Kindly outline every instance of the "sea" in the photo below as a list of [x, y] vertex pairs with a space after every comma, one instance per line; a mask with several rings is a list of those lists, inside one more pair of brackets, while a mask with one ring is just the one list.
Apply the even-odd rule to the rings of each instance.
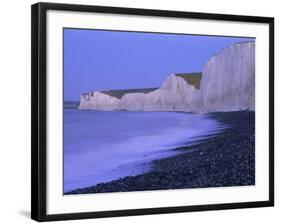
[[225, 128], [222, 124], [207, 115], [178, 112], [139, 112], [117, 111], [91, 111], [72, 109], [64, 109], [64, 193], [79, 188], [83, 188], [114, 180], [128, 176], [138, 175], [147, 172], [152, 169], [152, 161], [176, 155], [182, 152], [176, 148], [198, 143], [198, 141], [207, 138], [211, 135], [216, 134]]

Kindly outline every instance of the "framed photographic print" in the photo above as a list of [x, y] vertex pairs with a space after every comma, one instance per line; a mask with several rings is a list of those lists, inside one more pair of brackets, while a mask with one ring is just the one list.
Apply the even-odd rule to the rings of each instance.
[[32, 220], [44, 221], [154, 214], [211, 210], [273, 206], [274, 200], [274, 18], [143, 9], [45, 3], [32, 5]]

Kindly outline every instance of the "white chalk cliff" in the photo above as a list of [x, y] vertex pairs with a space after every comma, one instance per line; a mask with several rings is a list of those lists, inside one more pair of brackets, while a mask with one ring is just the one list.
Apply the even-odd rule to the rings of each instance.
[[193, 99], [193, 95], [194, 97], [198, 91], [195, 87], [187, 83], [184, 79], [173, 74], [168, 77], [160, 88], [154, 91], [147, 93], [128, 93], [123, 95], [121, 99], [99, 92], [95, 92], [81, 95], [79, 109], [90, 110], [102, 110], [106, 111], [115, 110], [142, 111], [191, 111]]
[[224, 49], [220, 53], [210, 58], [205, 67], [204, 66], [199, 94], [194, 103], [197, 111], [205, 112], [218, 111], [255, 110], [255, 42], [245, 42], [236, 44]]
[[100, 92], [96, 91], [88, 94], [85, 94], [81, 95], [79, 109], [90, 110], [101, 110], [105, 111], [120, 110], [120, 100], [116, 98]]
[[255, 110], [255, 42], [245, 42], [236, 44], [224, 49], [216, 55], [210, 58], [203, 70], [202, 77], [199, 90], [189, 83], [182, 77], [172, 74], [166, 79], [160, 88], [148, 93], [126, 93], [120, 99], [101, 92], [93, 92], [81, 95], [80, 104], [79, 109], [94, 110], [104, 110], [108, 111], [117, 110], [140, 111], [175, 111], [198, 112], [202, 113], [216, 111]]
[[178, 76], [174, 75], [170, 75], [165, 81], [162, 86], [158, 89], [152, 92], [145, 94], [144, 110], [147, 111], [191, 111], [192, 107], [193, 97], [197, 94], [198, 90], [193, 86], [189, 84], [182, 78]]

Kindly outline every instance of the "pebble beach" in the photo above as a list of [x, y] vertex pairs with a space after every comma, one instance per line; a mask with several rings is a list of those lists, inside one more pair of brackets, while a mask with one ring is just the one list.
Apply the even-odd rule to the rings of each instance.
[[221, 132], [198, 142], [194, 145], [173, 149], [181, 152], [177, 155], [172, 157], [152, 161], [151, 169], [146, 173], [135, 176], [129, 176], [105, 183], [99, 184], [85, 188], [81, 188], [65, 193], [68, 194], [82, 194], [95, 193], [118, 192], [141, 191], [194, 188], [217, 187], [243, 186], [248, 185], [255, 185], [255, 112], [249, 111], [239, 111], [235, 112], [217, 112], [207, 114], [212, 118], [223, 124], [229, 126]]

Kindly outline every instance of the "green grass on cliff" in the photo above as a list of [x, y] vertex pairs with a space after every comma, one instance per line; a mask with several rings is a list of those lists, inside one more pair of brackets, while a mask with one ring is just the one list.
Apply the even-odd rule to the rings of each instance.
[[131, 89], [117, 90], [113, 90], [101, 91], [102, 93], [121, 99], [122, 97], [122, 96], [128, 93], [148, 93], [153, 91], [157, 89], [158, 88], [145, 88], [141, 89]]
[[200, 72], [196, 73], [180, 73], [175, 75], [178, 76], [182, 78], [188, 83], [191, 85], [192, 85], [197, 89], [201, 88], [200, 87], [200, 84], [202, 76], [202, 73]]

